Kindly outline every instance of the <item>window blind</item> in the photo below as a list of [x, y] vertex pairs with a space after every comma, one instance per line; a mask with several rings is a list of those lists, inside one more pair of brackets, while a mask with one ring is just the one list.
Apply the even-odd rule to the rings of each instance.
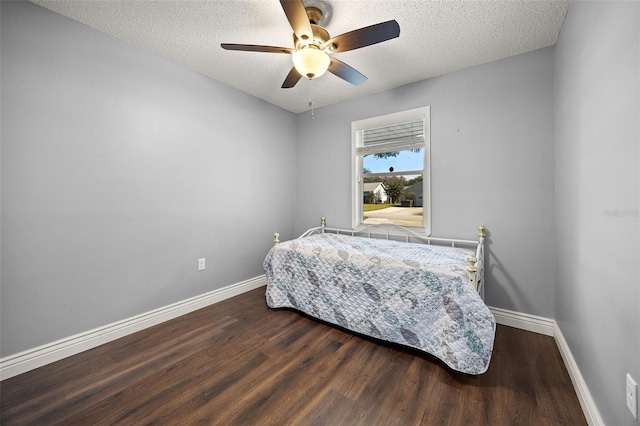
[[361, 146], [357, 148], [357, 155], [366, 155], [386, 152], [391, 151], [398, 151], [423, 148], [425, 144], [424, 126], [424, 119], [411, 121], [375, 128], [361, 130]]

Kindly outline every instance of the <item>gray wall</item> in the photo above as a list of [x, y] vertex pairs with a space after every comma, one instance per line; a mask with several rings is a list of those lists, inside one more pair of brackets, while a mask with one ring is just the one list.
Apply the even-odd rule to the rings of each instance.
[[639, 164], [640, 130], [640, 4], [636, 2], [572, 2], [556, 47], [556, 189], [557, 269], [556, 318], [606, 424], [615, 425], [637, 425], [625, 404], [625, 375], [628, 371], [640, 383], [640, 220], [638, 216], [640, 185]]
[[[1, 250], [2, 258], [0, 315], [3, 357], [263, 274], [262, 262], [277, 229], [284, 239], [293, 237], [293, 216], [295, 201], [291, 185], [295, 177], [293, 165], [295, 158], [295, 115], [28, 2], [2, 2], [1, 135]], [[198, 273], [196, 264], [199, 257], [207, 258], [207, 270]]]
[[325, 215], [330, 226], [349, 227], [351, 215], [351, 148], [350, 131], [352, 121], [429, 105], [431, 110], [432, 235], [471, 238], [476, 236], [475, 226], [481, 224], [487, 226], [489, 251], [486, 282], [486, 300], [488, 305], [551, 318], [555, 316], [554, 185], [554, 148], [553, 47], [536, 51], [328, 107], [316, 109], [314, 121], [308, 112], [297, 116], [298, 156], [296, 234], [319, 223], [319, 216]]

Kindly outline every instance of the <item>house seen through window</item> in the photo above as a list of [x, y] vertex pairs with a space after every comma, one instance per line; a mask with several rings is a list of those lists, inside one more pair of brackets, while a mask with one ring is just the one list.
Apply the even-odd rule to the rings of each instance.
[[430, 229], [429, 141], [429, 108], [427, 107], [360, 121], [352, 123], [353, 147], [353, 224], [355, 228], [373, 224], [391, 224], [418, 228], [429, 235]]

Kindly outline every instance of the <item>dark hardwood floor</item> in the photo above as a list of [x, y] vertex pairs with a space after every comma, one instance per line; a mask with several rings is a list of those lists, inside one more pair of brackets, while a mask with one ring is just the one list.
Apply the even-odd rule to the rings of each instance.
[[489, 370], [481, 376], [470, 376], [453, 372], [434, 358], [414, 350], [367, 339], [316, 321], [292, 311], [267, 309], [263, 287], [99, 347], [0, 382], [0, 423], [4, 425], [191, 424], [224, 425], [534, 425], [587, 424], [553, 338], [498, 325], [493, 356]]

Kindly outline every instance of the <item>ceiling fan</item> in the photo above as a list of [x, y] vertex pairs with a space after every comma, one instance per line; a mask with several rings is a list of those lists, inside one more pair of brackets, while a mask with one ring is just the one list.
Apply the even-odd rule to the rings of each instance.
[[331, 38], [329, 34], [320, 24], [324, 14], [320, 7], [312, 6], [305, 7], [302, 0], [280, 0], [284, 12], [293, 30], [294, 48], [241, 44], [234, 44], [222, 43], [221, 48], [228, 50], [291, 54], [294, 65], [282, 84], [282, 88], [293, 88], [303, 75], [309, 79], [317, 78], [327, 71], [354, 85], [361, 85], [367, 80], [365, 76], [347, 64], [329, 55], [352, 50], [375, 44], [395, 38], [399, 36], [400, 30], [398, 23], [394, 20], [387, 21], [348, 32]]

